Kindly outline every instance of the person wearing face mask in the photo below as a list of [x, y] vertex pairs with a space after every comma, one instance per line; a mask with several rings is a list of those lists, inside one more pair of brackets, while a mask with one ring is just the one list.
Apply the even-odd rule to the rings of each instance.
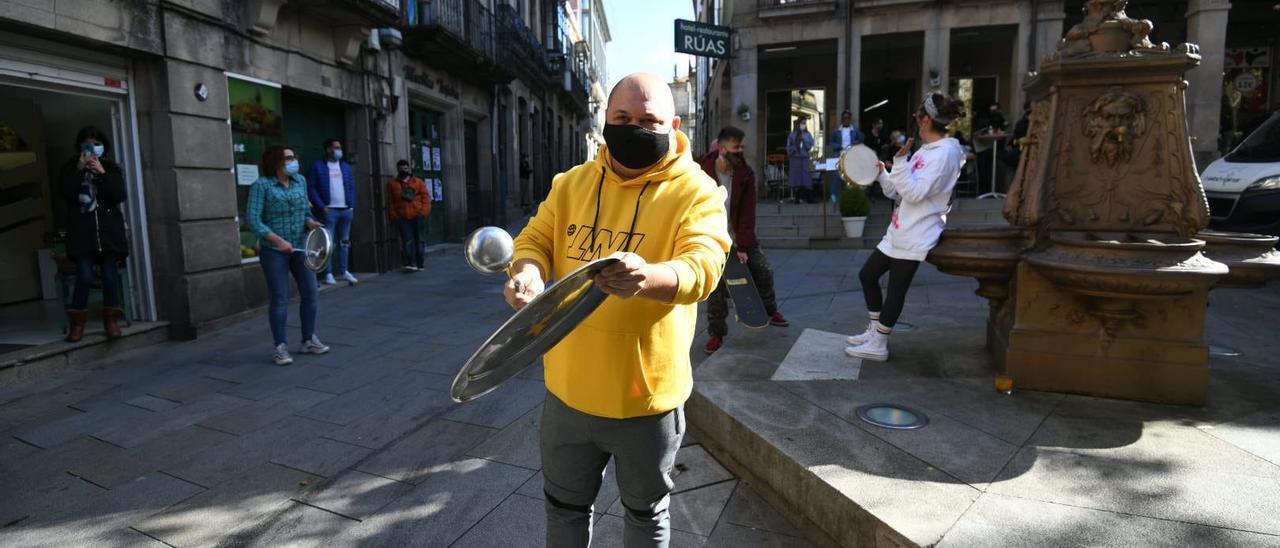
[[[757, 187], [754, 172], [743, 157], [745, 132], [733, 126], [727, 126], [719, 133], [715, 148], [701, 158], [700, 163], [704, 171], [728, 191], [726, 203], [730, 233], [733, 238], [732, 252], [750, 271], [770, 319], [770, 325], [784, 327], [790, 325], [778, 309], [773, 283], [773, 275], [765, 255], [760, 247], [755, 233], [756, 219]], [[712, 354], [720, 348], [728, 331], [727, 318], [728, 310], [726, 289], [723, 280], [709, 298], [707, 312], [709, 337], [704, 349], [705, 353]]]
[[624, 545], [666, 547], [670, 542], [670, 497], [674, 459], [685, 429], [683, 406], [693, 387], [689, 352], [696, 330], [698, 301], [707, 299], [719, 282], [730, 246], [724, 202], [726, 194], [694, 161], [667, 83], [654, 73], [636, 73], [623, 78], [608, 95], [604, 144], [596, 157], [554, 177], [549, 194], [515, 241], [514, 261], [503, 294], [512, 308], [521, 309], [544, 290], [547, 281], [559, 279], [594, 260], [612, 256], [621, 261], [599, 272], [594, 285], [611, 297], [543, 357], [547, 393], [541, 417], [540, 440], [547, 522], [545, 546], [586, 548], [591, 540], [593, 506], [607, 462], [613, 457], [625, 518]]
[[344, 279], [352, 286], [359, 281], [348, 269], [351, 224], [356, 200], [354, 177], [349, 163], [345, 161], [342, 144], [338, 139], [330, 138], [323, 142], [324, 157], [313, 162], [307, 180], [309, 198], [314, 207], [323, 213], [325, 225], [333, 232], [336, 253], [324, 272], [324, 284], [333, 286], [336, 282], [335, 276]]
[[300, 299], [299, 312], [303, 342], [300, 351], [304, 354], [324, 354], [330, 350], [315, 335], [318, 290], [316, 276], [306, 266], [304, 253], [307, 230], [324, 226], [312, 217], [306, 181], [299, 173], [299, 164], [293, 149], [273, 144], [265, 150], [260, 162], [260, 176], [250, 188], [245, 214], [247, 224], [258, 237], [260, 265], [266, 280], [269, 296], [269, 323], [274, 343], [272, 359], [276, 365], [288, 365], [294, 362], [287, 349], [287, 311], [289, 299], [289, 278], [294, 277]]
[[[915, 139], [907, 139], [895, 156], [891, 173], [882, 170], [877, 178], [887, 198], [897, 201], [887, 233], [860, 270], [859, 277], [870, 320], [864, 332], [847, 338], [846, 355], [864, 360], [883, 361], [888, 359], [888, 339], [904, 306], [906, 295], [918, 266], [937, 243], [942, 232], [952, 203], [954, 187], [965, 161], [965, 152], [956, 139], [948, 135], [947, 125], [964, 115], [963, 103], [939, 93], [930, 93], [914, 116], [924, 145], [913, 154], [911, 149]], [[888, 272], [888, 296], [881, 295], [880, 280]]]
[[67, 207], [66, 255], [75, 264], [77, 276], [70, 307], [67, 312], [69, 318], [68, 343], [82, 340], [87, 322], [89, 290], [93, 281], [95, 266], [100, 270], [103, 290], [102, 318], [107, 338], [117, 338], [122, 335], [118, 321], [123, 315], [117, 262], [128, 257], [129, 249], [121, 206], [126, 196], [123, 172], [117, 164], [104, 157], [109, 148], [107, 136], [96, 127], [86, 126], [79, 130], [75, 143], [78, 153], [64, 164], [59, 177], [59, 192]]
[[402, 253], [404, 268], [410, 271], [421, 271], [424, 266], [424, 261], [421, 234], [422, 227], [432, 208], [432, 198], [422, 179], [412, 176], [410, 164], [407, 160], [402, 159], [397, 162], [397, 175], [386, 182], [386, 193], [388, 201], [389, 216], [398, 229], [402, 240]]
[[798, 118], [795, 122], [793, 131], [788, 135], [787, 142], [789, 184], [796, 196], [796, 202], [808, 198], [812, 191], [813, 181], [810, 173], [811, 153], [814, 146], [814, 138], [807, 128], [806, 118]]

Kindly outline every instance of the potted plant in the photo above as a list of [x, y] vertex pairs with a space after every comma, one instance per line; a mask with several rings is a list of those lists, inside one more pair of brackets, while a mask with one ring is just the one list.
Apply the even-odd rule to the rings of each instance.
[[748, 105], [744, 103], [740, 103], [737, 108], [737, 115], [744, 121], [749, 121], [751, 118], [751, 114]]
[[846, 237], [853, 238], [860, 238], [863, 234], [866, 220], [871, 208], [870, 200], [862, 188], [856, 185], [851, 185], [844, 188], [840, 196], [839, 209]]

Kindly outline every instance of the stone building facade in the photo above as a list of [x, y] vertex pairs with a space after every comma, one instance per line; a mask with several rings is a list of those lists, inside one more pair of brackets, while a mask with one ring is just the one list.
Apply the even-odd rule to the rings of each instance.
[[[0, 254], [12, 259], [0, 272], [0, 306], [37, 305], [54, 309], [48, 257], [56, 256], [63, 211], [52, 182], [61, 163], [75, 154], [74, 134], [82, 125], [97, 125], [112, 137], [108, 157], [124, 168], [129, 196], [125, 208], [133, 253], [126, 263], [127, 305], [131, 319], [169, 321], [174, 337], [193, 337], [263, 306], [267, 300], [265, 283], [242, 212], [262, 147], [276, 143], [294, 146], [304, 170], [322, 155], [322, 142], [329, 137], [341, 140], [358, 182], [349, 260], [354, 272], [382, 272], [399, 266], [397, 235], [387, 218], [383, 188], [398, 159], [411, 159], [419, 173], [433, 180], [436, 197], [428, 241], [458, 241], [478, 225], [508, 223], [537, 203], [553, 175], [586, 157], [590, 118], [587, 43], [573, 27], [579, 18], [576, 0], [111, 0], [88, 2], [0, 1], [0, 168]], [[522, 189], [520, 154], [529, 154], [534, 172]]]
[[[863, 127], [879, 117], [887, 129], [906, 128], [909, 114], [927, 90], [955, 92], [962, 86], [972, 95], [975, 108], [985, 111], [988, 103], [998, 101], [1010, 125], [1021, 115], [1023, 76], [1055, 49], [1065, 30], [1082, 19], [1083, 0], [694, 0], [698, 20], [734, 28], [731, 59], [699, 59], [697, 88], [702, 90], [699, 114], [708, 129], [731, 123], [744, 128], [761, 159], [776, 153], [790, 127], [788, 92], [818, 98], [821, 129], [832, 129], [846, 108]], [[1195, 153], [1201, 169], [1239, 139], [1244, 125], [1275, 110], [1280, 101], [1272, 90], [1280, 79], [1272, 64], [1278, 49], [1274, 29], [1280, 27], [1280, 12], [1271, 0], [1130, 0], [1128, 14], [1155, 22], [1154, 40], [1175, 43], [1190, 42], [1200, 44], [1203, 64], [1189, 74], [1188, 103]], [[1245, 72], [1244, 110], [1225, 120], [1233, 90], [1224, 84], [1224, 70], [1229, 78]]]

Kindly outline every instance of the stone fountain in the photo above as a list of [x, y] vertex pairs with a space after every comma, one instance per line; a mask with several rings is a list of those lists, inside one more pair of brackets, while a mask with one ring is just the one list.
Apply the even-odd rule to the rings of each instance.
[[1019, 143], [1023, 151], [1003, 212], [1010, 226], [949, 227], [928, 260], [944, 272], [978, 279], [977, 294], [990, 300], [986, 342], [1002, 377], [1018, 388], [1180, 404], [1204, 404], [1210, 377], [1204, 331], [1208, 292], [1215, 287], [1258, 287], [1280, 275], [1280, 258], [1274, 237], [1207, 231], [1207, 203], [1194, 162], [1187, 132], [1184, 73], [1201, 61], [1196, 45], [1153, 44], [1148, 38], [1153, 24], [1126, 16], [1124, 0], [1088, 0], [1085, 20], [1070, 30], [1050, 57], [1023, 82], [1032, 106], [1028, 135]]

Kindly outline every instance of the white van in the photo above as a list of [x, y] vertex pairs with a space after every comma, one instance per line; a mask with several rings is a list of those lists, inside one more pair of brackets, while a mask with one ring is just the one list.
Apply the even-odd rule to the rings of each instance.
[[1280, 112], [1276, 112], [1230, 153], [1212, 163], [1200, 176], [1208, 199], [1212, 228], [1262, 234], [1280, 235]]

